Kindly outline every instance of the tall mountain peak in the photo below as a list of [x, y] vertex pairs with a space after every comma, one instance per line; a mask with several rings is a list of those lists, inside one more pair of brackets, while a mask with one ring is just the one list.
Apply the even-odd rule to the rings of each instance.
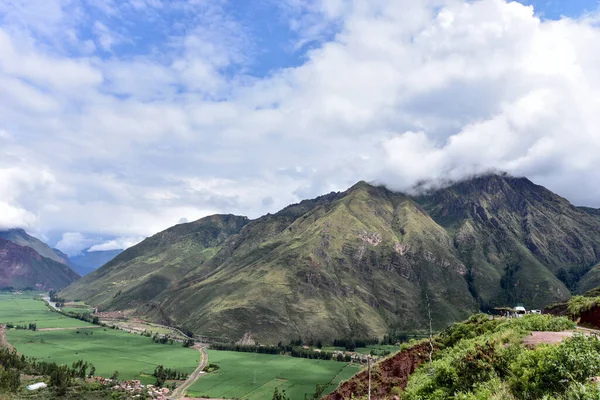
[[382, 336], [391, 330], [404, 330], [427, 326], [425, 297], [430, 298], [435, 326], [440, 328], [477, 310], [520, 302], [539, 309], [549, 303], [566, 299], [577, 290], [576, 284], [563, 278], [573, 271], [585, 272], [600, 262], [600, 219], [592, 213], [574, 207], [566, 200], [524, 178], [516, 178], [505, 175], [486, 175], [455, 183], [427, 194], [413, 197], [360, 181], [344, 192], [329, 194], [288, 206], [277, 213], [250, 220], [243, 217], [213, 217], [170, 228], [125, 251], [103, 267], [67, 288], [61, 295], [67, 298], [81, 298], [103, 309], [133, 309], [155, 320], [184, 326], [202, 335], [235, 341], [248, 332], [263, 342], [294, 338], [370, 337]]

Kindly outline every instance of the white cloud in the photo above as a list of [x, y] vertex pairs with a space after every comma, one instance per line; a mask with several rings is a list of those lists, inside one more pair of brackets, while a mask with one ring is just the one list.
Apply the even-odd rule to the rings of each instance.
[[65, 253], [69, 256], [79, 255], [81, 252], [98, 241], [87, 237], [83, 234], [79, 232], [65, 232], [60, 240], [56, 243], [55, 247]]
[[103, 243], [94, 245], [89, 248], [88, 252], [104, 251], [115, 250], [126, 249], [135, 245], [141, 242], [145, 238], [141, 237], [121, 237], [111, 240], [107, 241]]
[[[154, 26], [166, 31], [164, 42], [133, 53], [120, 53], [109, 39], [103, 45], [113, 51], [108, 59], [94, 55], [95, 48], [74, 27], [87, 17], [72, 2], [54, 0], [48, 16], [38, 15], [46, 9], [32, 3], [27, 13], [0, 7], [4, 17], [0, 32], [0, 179], [0, 223], [80, 233], [84, 238], [66, 237], [63, 246], [77, 250], [88, 237], [85, 232], [127, 238], [149, 235], [185, 219], [193, 220], [214, 212], [232, 212], [255, 217], [306, 197], [346, 188], [360, 179], [381, 181], [396, 189], [409, 190], [418, 180], [459, 178], [494, 168], [529, 177], [575, 202], [600, 207], [600, 189], [589, 184], [600, 178], [597, 166], [600, 162], [600, 69], [600, 29], [591, 15], [579, 20], [539, 21], [531, 7], [499, 0], [464, 1], [460, 0], [287, 1], [284, 10], [304, 41], [334, 37], [304, 54], [305, 60], [298, 67], [276, 70], [264, 78], [244, 75], [245, 66], [251, 64], [254, 43], [243, 34], [253, 31], [231, 20], [214, 2], [118, 2], [96, 3], [98, 12], [120, 21], [128, 9], [152, 19]], [[35, 25], [48, 20], [52, 33], [62, 26], [76, 33], [48, 39], [49, 32], [27, 30], [28, 22]], [[192, 17], [171, 26], [159, 18], [168, 8]], [[65, 8], [77, 11], [72, 21], [64, 17]], [[89, 49], [71, 56], [64, 48]], [[118, 31], [103, 21], [107, 32]], [[138, 46], [135, 35], [128, 37]]]
[[10, 229], [16, 227], [21, 227], [25, 228], [33, 225], [36, 220], [36, 216], [30, 212], [24, 209], [13, 206], [4, 202], [0, 201], [0, 230], [5, 230]]
[[[38, 210], [41, 205], [50, 193], [55, 182], [54, 176], [47, 170], [34, 168], [32, 166], [26, 165], [20, 160], [10, 154], [3, 154], [0, 150], [0, 229], [6, 229], [18, 227], [25, 228], [33, 227], [38, 221], [38, 213], [31, 210]], [[14, 165], [7, 167], [5, 160]]]

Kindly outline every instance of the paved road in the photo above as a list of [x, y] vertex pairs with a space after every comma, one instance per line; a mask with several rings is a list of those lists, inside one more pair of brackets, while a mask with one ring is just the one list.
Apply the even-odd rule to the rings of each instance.
[[60, 311], [60, 308], [56, 307], [56, 303], [50, 301], [50, 297], [48, 295], [44, 295], [43, 297], [42, 295], [43, 300], [49, 305], [53, 308], [58, 311]]
[[199, 366], [196, 369], [188, 378], [185, 382], [175, 389], [169, 398], [169, 400], [177, 400], [186, 395], [188, 388], [193, 385], [198, 379], [202, 370], [206, 367], [208, 360], [208, 356], [206, 352], [206, 347], [202, 346], [197, 349], [201, 354], [201, 358]]

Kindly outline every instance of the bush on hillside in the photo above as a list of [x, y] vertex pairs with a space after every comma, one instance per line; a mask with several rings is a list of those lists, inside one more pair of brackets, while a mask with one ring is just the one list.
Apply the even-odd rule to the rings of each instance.
[[504, 330], [494, 333], [487, 333], [472, 339], [463, 340], [454, 346], [440, 352], [432, 364], [423, 365], [412, 375], [403, 396], [403, 400], [432, 399], [445, 399], [452, 398], [455, 394], [471, 392], [477, 385], [504, 377], [508, 374], [510, 365], [522, 349], [521, 340], [524, 333], [514, 330]]
[[574, 296], [569, 300], [568, 305], [568, 310], [570, 314], [575, 316], [580, 314], [592, 308], [600, 305], [600, 297], [594, 297]]
[[600, 374], [600, 342], [598, 338], [578, 334], [558, 345], [543, 345], [534, 350], [522, 351], [510, 368], [512, 376], [509, 382], [513, 394], [520, 399], [535, 399], [554, 394], [565, 394], [572, 383], [586, 383], [592, 377]]
[[575, 329], [576, 325], [573, 321], [565, 317], [555, 317], [550, 315], [530, 314], [519, 318], [510, 320], [505, 323], [514, 328], [530, 331], [551, 331], [555, 332]]
[[[462, 323], [454, 324], [435, 338], [440, 350], [435, 354], [433, 363], [422, 364], [410, 378], [402, 399], [406, 400], [437, 399], [481, 400], [488, 399], [536, 399], [551, 395], [567, 396], [568, 391], [585, 390], [590, 391], [588, 387], [570, 386], [575, 383], [585, 383], [589, 377], [600, 374], [600, 340], [578, 335], [557, 346], [541, 346], [536, 350], [527, 350], [522, 343], [523, 337], [532, 331], [561, 331], [575, 328], [575, 324], [567, 318], [547, 315], [528, 315], [521, 318], [507, 319], [490, 319], [489, 315], [479, 314]], [[560, 397], [555, 400], [587, 399], [591, 397], [575, 397]]]
[[454, 323], [439, 334], [436, 341], [443, 347], [449, 347], [454, 345], [460, 341], [466, 339], [471, 339], [489, 332], [494, 332], [499, 325], [503, 323], [503, 320], [498, 318], [491, 320], [488, 314], [477, 314], [472, 316], [464, 322]]

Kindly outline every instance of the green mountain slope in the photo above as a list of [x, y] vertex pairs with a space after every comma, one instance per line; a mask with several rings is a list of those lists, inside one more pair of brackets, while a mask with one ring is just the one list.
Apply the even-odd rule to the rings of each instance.
[[340, 196], [323, 199], [310, 210], [298, 218], [288, 217], [287, 211], [253, 221], [223, 245], [222, 258], [208, 277], [193, 273], [158, 298], [162, 313], [169, 315], [176, 323], [185, 325], [203, 334], [234, 339], [248, 332], [264, 340], [274, 341], [294, 337], [332, 338], [345, 336], [366, 337], [383, 336], [392, 328], [405, 330], [424, 325], [426, 321], [425, 296], [429, 296], [434, 307], [434, 318], [440, 326], [448, 321], [461, 318], [477, 308], [468, 291], [462, 264], [454, 257], [445, 233], [409, 198], [364, 184], [359, 184]]
[[179, 224], [155, 235], [118, 255], [107, 264], [82, 278], [81, 284], [71, 286], [62, 293], [63, 297], [85, 300], [92, 304], [103, 305], [112, 309], [121, 308], [131, 308], [149, 301], [194, 269], [202, 270], [203, 264], [214, 256], [225, 239], [237, 232], [247, 223], [248, 218], [229, 215], [215, 215], [191, 223]]
[[[331, 194], [303, 202], [251, 221], [230, 216], [236, 222], [226, 234], [221, 231], [223, 216], [214, 216], [185, 225], [186, 234], [175, 234], [182, 226], [173, 227], [125, 251], [111, 262], [66, 289], [61, 295], [68, 298], [80, 298], [106, 309], [134, 308], [144, 317], [183, 326], [205, 336], [236, 340], [247, 332], [262, 341], [274, 342], [293, 338], [380, 337], [392, 331], [413, 330], [428, 327], [426, 300], [430, 302], [434, 327], [440, 328], [453, 321], [463, 319], [477, 309], [523, 302], [533, 309], [568, 298], [570, 292], [558, 275], [570, 285], [573, 271], [587, 271], [600, 261], [600, 220], [589, 212], [572, 206], [566, 200], [527, 180], [495, 175], [468, 180], [422, 196], [412, 197], [360, 182], [345, 192]], [[218, 225], [219, 239], [208, 243], [195, 235], [205, 235], [207, 224]]]
[[589, 270], [579, 281], [577, 285], [577, 294], [583, 294], [590, 291], [600, 287], [600, 263]]
[[[571, 279], [571, 274], [582, 276], [578, 271], [588, 271], [600, 258], [600, 220], [573, 205], [566, 200], [524, 178], [485, 176], [460, 183], [418, 199], [433, 218], [449, 232], [459, 255], [467, 267], [471, 289], [482, 305], [510, 304], [520, 300], [537, 308], [570, 295], [565, 283], [574, 289], [576, 280]], [[557, 277], [563, 278], [563, 283]]]
[[22, 229], [11, 229], [6, 231], [0, 231], [0, 238], [10, 241], [18, 245], [29, 247], [33, 249], [42, 256], [63, 264], [69, 265], [68, 256], [59, 250], [50, 248], [47, 244], [36, 238], [28, 234]]
[[60, 290], [80, 277], [66, 265], [42, 256], [30, 247], [17, 245], [11, 241], [0, 238], [0, 287], [27, 288], [52, 289]]

